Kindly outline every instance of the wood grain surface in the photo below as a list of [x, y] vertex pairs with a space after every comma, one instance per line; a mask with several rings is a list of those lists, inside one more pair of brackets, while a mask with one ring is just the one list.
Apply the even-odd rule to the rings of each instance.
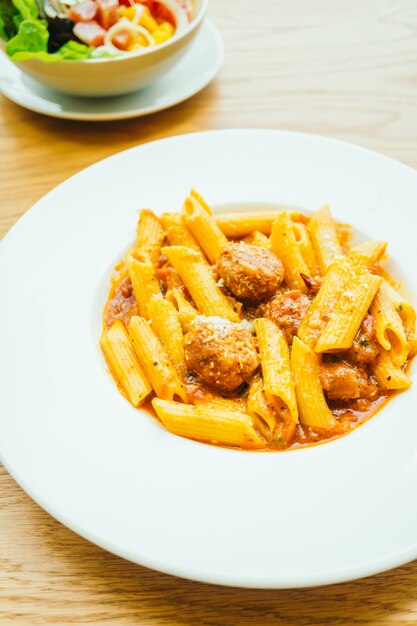
[[[209, 15], [222, 32], [226, 47], [225, 63], [217, 79], [201, 93], [175, 108], [146, 118], [110, 123], [78, 123], [51, 119], [23, 110], [0, 96], [0, 233], [1, 237], [34, 202], [61, 181], [91, 163], [123, 149], [158, 138], [198, 130], [237, 127], [283, 128], [328, 135], [374, 149], [417, 168], [417, 3], [413, 0], [280, 0], [211, 0]], [[88, 543], [45, 514], [2, 469], [0, 479], [0, 626], [87, 624], [160, 626], [273, 624], [286, 625], [417, 625], [417, 562], [377, 576], [350, 583], [305, 590], [256, 591], [224, 588], [181, 580], [126, 562]]]

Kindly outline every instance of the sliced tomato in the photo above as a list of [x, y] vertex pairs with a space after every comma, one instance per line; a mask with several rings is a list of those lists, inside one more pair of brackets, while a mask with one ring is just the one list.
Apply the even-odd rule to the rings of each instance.
[[175, 27], [176, 23], [175, 18], [169, 9], [162, 4], [155, 0], [138, 0], [140, 5], [141, 4], [148, 7], [153, 17], [159, 22], [167, 21]]
[[103, 45], [106, 32], [95, 20], [88, 22], [79, 22], [74, 25], [73, 31], [76, 36], [80, 40], [87, 45], [97, 47]]
[[67, 17], [75, 22], [88, 22], [94, 19], [96, 15], [97, 11], [97, 4], [92, 0], [83, 0], [85, 1], [76, 4], [71, 7], [67, 12]]
[[107, 30], [117, 22], [119, 18], [118, 7], [119, 9], [119, 0], [96, 0], [97, 6], [97, 15], [96, 19], [101, 26], [106, 30]]
[[176, 20], [174, 16], [168, 8], [162, 4], [158, 2], [154, 3], [156, 4], [154, 12], [154, 16], [156, 17], [157, 21], [162, 22], [167, 21], [175, 27], [176, 25]]
[[154, 0], [135, 0], [136, 2], [145, 6], [148, 7], [152, 14], [154, 13], [156, 1]]

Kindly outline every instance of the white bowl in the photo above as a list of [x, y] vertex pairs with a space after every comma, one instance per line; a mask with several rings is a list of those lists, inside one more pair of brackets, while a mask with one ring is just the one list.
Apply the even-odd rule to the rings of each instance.
[[206, 14], [208, 4], [208, 0], [195, 0], [195, 16], [187, 28], [164, 43], [143, 51], [133, 52], [127, 55], [113, 58], [93, 59], [78, 61], [62, 61], [48, 64], [36, 59], [32, 59], [15, 63], [22, 72], [31, 78], [55, 90], [75, 96], [96, 97], [116, 96], [132, 92], [145, 86], [159, 78], [171, 69], [182, 57], [199, 30]]

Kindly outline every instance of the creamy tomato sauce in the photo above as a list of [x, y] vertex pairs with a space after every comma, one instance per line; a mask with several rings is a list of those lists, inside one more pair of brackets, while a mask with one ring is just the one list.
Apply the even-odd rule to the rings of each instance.
[[[333, 430], [324, 430], [310, 427], [299, 423], [294, 427], [286, 421], [282, 420], [281, 429], [278, 429], [275, 437], [265, 449], [270, 450], [283, 450], [300, 448], [332, 440], [348, 433], [377, 413], [397, 393], [379, 389], [373, 398], [363, 398], [348, 400], [328, 400], [328, 404], [333, 414], [338, 420], [338, 427]], [[131, 317], [139, 314], [130, 279], [128, 276], [113, 285], [104, 313], [103, 320], [105, 328], [109, 328], [115, 320], [122, 320], [127, 329]], [[203, 404], [213, 398], [213, 392], [199, 382], [196, 377], [189, 373], [185, 384], [190, 401], [194, 404]], [[157, 272], [160, 279], [161, 288], [165, 290], [167, 286], [166, 280], [171, 284], [176, 283], [179, 278], [174, 269], [166, 266], [166, 260], [161, 258]], [[247, 306], [242, 309], [242, 317], [250, 321], [256, 317], [257, 307]], [[227, 397], [232, 400], [245, 402], [248, 390], [247, 384], [238, 394]], [[149, 398], [142, 407], [158, 419]], [[336, 362], [343, 361], [340, 355], [331, 355], [331, 361]], [[186, 290], [182, 285], [182, 292], [189, 298]], [[362, 349], [367, 348], [366, 343]]]

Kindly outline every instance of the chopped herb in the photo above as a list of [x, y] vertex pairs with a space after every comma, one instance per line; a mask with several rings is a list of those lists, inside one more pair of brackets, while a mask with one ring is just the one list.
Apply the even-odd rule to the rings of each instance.
[[362, 340], [361, 338], [360, 343], [362, 346], [366, 346], [368, 343], [367, 339], [365, 338], [363, 339]]
[[388, 376], [387, 379], [389, 382], [391, 380], [391, 376]]
[[399, 313], [400, 312], [403, 311], [403, 307], [401, 303], [398, 308]]
[[158, 364], [157, 360], [156, 362], [155, 360], [153, 363], [153, 366], [157, 366]]

